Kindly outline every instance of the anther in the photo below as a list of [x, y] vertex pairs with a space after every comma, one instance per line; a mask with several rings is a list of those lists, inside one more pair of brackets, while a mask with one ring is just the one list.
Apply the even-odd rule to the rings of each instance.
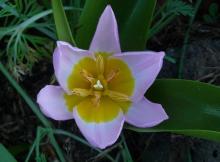
[[71, 92], [72, 92], [72, 94], [83, 97], [88, 97], [86, 96], [92, 95], [92, 91], [87, 89], [78, 88], [74, 88]]
[[106, 90], [105, 93], [105, 95], [109, 96], [112, 100], [114, 100], [118, 102], [124, 102], [131, 101], [130, 97], [129, 96], [119, 92], [108, 90]]
[[101, 97], [101, 92], [97, 91], [95, 91], [93, 95], [95, 96], [92, 98], [92, 102], [96, 107], [99, 106]]
[[95, 80], [92, 74], [91, 74], [87, 71], [84, 69], [83, 68], [80, 72], [81, 75], [88, 81], [92, 84], [94, 84]]

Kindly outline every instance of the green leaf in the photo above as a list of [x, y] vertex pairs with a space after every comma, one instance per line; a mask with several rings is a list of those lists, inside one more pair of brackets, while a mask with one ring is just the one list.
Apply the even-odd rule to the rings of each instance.
[[105, 0], [99, 1], [91, 0], [87, 0], [83, 11], [79, 21], [79, 28], [76, 35], [76, 41], [78, 46], [82, 48], [88, 49], [90, 43], [94, 34], [98, 21], [100, 16], [107, 4], [111, 5], [115, 13], [119, 28], [121, 46], [123, 50], [141, 50], [145, 49], [147, 38], [147, 36], [151, 21], [156, 2], [156, 0], [124, 0], [120, 1], [114, 0]]
[[5, 145], [0, 144], [0, 161], [5, 162], [17, 162], [17, 161], [11, 154], [4, 146]]
[[70, 43], [74, 45], [76, 45], [75, 40], [74, 42], [73, 36], [71, 32], [69, 24], [67, 20], [61, 0], [52, 0], [51, 3], [52, 1], [52, 6], [54, 18], [55, 23], [56, 27], [57, 35], [59, 40], [65, 41]]
[[146, 46], [148, 36], [148, 32], [150, 27], [154, 11], [156, 3], [156, 0], [138, 0], [140, 1], [136, 1], [136, 3], [134, 7], [125, 24], [121, 34], [121, 43], [122, 49], [131, 50], [144, 50]]
[[169, 117], [169, 119], [162, 123], [158, 126], [148, 129], [144, 128], [137, 128], [130, 126], [127, 128], [139, 132], [170, 132], [188, 135], [203, 138], [220, 142], [220, 104], [219, 100], [220, 96], [220, 87], [196, 81], [168, 79], [162, 79], [156, 81], [152, 87], [148, 90], [147, 97], [149, 100], [162, 104]]

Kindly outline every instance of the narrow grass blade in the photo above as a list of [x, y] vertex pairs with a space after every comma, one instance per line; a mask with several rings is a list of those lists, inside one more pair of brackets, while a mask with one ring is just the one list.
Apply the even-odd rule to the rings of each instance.
[[48, 136], [49, 136], [51, 144], [52, 144], [60, 160], [60, 162], [66, 162], [61, 149], [60, 148], [55, 138], [53, 133], [51, 132], [53, 131], [49, 132]]
[[121, 136], [124, 146], [124, 148], [125, 152], [124, 152], [126, 156], [125, 156], [127, 160], [125, 161], [129, 162], [133, 162], [133, 160], [129, 150], [125, 139], [124, 134], [121, 135]]

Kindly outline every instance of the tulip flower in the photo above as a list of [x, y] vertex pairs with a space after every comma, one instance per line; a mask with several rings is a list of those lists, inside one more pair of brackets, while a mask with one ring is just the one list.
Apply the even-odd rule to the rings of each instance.
[[74, 119], [81, 132], [91, 145], [102, 149], [116, 142], [122, 130], [124, 122], [126, 122], [137, 127], [152, 127], [169, 118], [160, 104], [154, 103], [146, 99], [144, 95], [147, 89], [151, 86], [159, 72], [163, 64], [164, 52], [141, 51], [133, 52], [122, 52], [120, 46], [117, 24], [113, 11], [110, 6], [107, 6], [101, 16], [99, 20], [95, 34], [88, 50], [84, 50], [71, 46], [68, 42], [58, 41], [53, 56], [53, 62], [55, 73], [59, 86], [47, 85], [40, 91], [37, 97], [37, 101], [41, 110], [46, 116], [55, 120], [65, 120]]

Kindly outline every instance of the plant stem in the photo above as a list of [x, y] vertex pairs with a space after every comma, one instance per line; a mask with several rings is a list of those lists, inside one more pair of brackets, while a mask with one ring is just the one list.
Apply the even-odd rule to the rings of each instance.
[[121, 138], [123, 142], [126, 155], [127, 161], [129, 162], [133, 162], [133, 160], [127, 145], [123, 132], [121, 135]]
[[51, 143], [53, 146], [61, 162], [66, 162], [61, 149], [60, 148], [56, 140], [52, 131], [50, 132], [49, 132], [48, 136], [49, 136]]

